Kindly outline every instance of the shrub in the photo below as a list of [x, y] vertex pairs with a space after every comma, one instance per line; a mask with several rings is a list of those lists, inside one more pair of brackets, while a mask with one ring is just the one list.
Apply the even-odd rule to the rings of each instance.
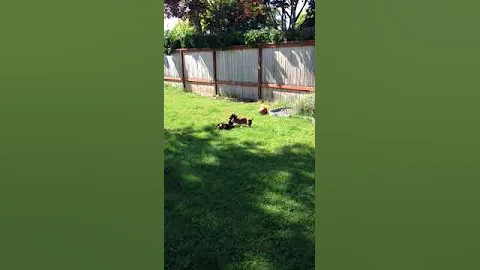
[[169, 54], [173, 53], [175, 49], [184, 48], [224, 48], [233, 45], [237, 45], [244, 44], [244, 37], [242, 33], [238, 32], [232, 32], [226, 33], [219, 35], [200, 33], [195, 32], [193, 28], [189, 28], [184, 31], [174, 31], [175, 29], [171, 31], [166, 31], [164, 37], [164, 43], [165, 53]]
[[295, 29], [291, 29], [286, 32], [286, 39], [289, 41], [298, 41], [309, 40], [313, 40], [315, 39], [315, 35], [314, 28], [312, 27], [300, 27], [302, 28]]
[[164, 38], [164, 46], [166, 54], [171, 54], [175, 49], [182, 48], [194, 48], [196, 45], [194, 38], [196, 35], [195, 29], [188, 20], [184, 20], [177, 23], [174, 28], [170, 31], [165, 31]]
[[311, 117], [315, 117], [315, 94], [308, 94], [310, 95], [306, 95], [297, 101], [294, 105], [295, 113], [299, 115], [302, 115]]
[[172, 38], [169, 31], [166, 31], [164, 34], [164, 42], [165, 54], [169, 55], [172, 54], [175, 49], [181, 48], [181, 45], [180, 40]]
[[165, 31], [164, 38], [164, 43], [165, 53], [169, 54], [173, 53], [175, 49], [184, 48], [225, 48], [234, 45], [248, 45], [255, 46], [261, 43], [277, 43], [289, 40], [303, 40], [314, 39], [314, 27], [309, 27], [301, 26], [296, 29], [289, 30], [285, 32], [274, 28], [252, 29], [245, 32], [239, 31], [231, 31], [215, 33], [198, 33], [188, 20], [182, 20], [170, 31]]
[[280, 30], [272, 28], [265, 28], [260, 30], [254, 29], [256, 30], [250, 30], [245, 33], [245, 44], [248, 45], [256, 45], [260, 43], [277, 43], [282, 41], [285, 40], [285, 35]]
[[196, 32], [195, 29], [189, 20], [181, 20], [175, 25], [171, 31], [169, 31], [169, 36], [174, 40], [178, 40], [188, 35], [192, 35]]
[[244, 36], [241, 32], [237, 31], [233, 32], [228, 32], [217, 35], [214, 36], [217, 42], [214, 47], [217, 48], [223, 48], [234, 45], [240, 45], [245, 44], [245, 40]]

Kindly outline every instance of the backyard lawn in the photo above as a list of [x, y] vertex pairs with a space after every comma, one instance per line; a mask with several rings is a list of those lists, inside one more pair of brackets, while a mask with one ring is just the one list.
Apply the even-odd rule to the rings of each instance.
[[[262, 116], [258, 112], [261, 103], [244, 103], [187, 94], [181, 90], [166, 86], [165, 97], [165, 269], [172, 270], [190, 269], [201, 270], [232, 269], [278, 270], [295, 269], [309, 270], [314, 268], [314, 127], [309, 120], [291, 118]], [[226, 122], [231, 113], [254, 119], [251, 127], [222, 131], [215, 130], [217, 122]]]

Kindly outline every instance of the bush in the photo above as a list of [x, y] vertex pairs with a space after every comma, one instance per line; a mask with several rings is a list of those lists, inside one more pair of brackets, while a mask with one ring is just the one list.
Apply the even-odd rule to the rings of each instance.
[[261, 43], [277, 43], [289, 40], [305, 40], [314, 39], [314, 28], [302, 26], [297, 29], [291, 30], [284, 32], [278, 29], [273, 28], [253, 29], [245, 32], [237, 31], [222, 32], [213, 34], [211, 33], [198, 33], [188, 20], [184, 20], [179, 22], [171, 31], [165, 31], [164, 38], [164, 46], [166, 54], [172, 54], [176, 49], [183, 48], [225, 48], [234, 45], [246, 45], [255, 46]]
[[210, 47], [217, 48], [225, 48], [234, 45], [241, 45], [245, 44], [245, 40], [244, 36], [241, 32], [235, 31], [237, 32], [232, 32], [222, 33], [218, 35], [215, 35], [214, 38], [217, 42], [215, 45]]
[[297, 101], [294, 105], [294, 107], [296, 114], [305, 116], [314, 117], [315, 117], [315, 94], [308, 94], [310, 95], [306, 95]]
[[165, 32], [164, 37], [164, 43], [165, 53], [169, 54], [173, 53], [176, 49], [183, 48], [224, 48], [233, 45], [238, 45], [245, 44], [244, 39], [244, 35], [240, 32], [230, 32], [216, 35], [212, 34], [198, 33], [195, 31], [193, 27], [185, 27], [182, 22], [179, 27], [176, 26], [173, 30]]
[[196, 33], [195, 29], [191, 23], [187, 20], [181, 20], [175, 25], [171, 31], [169, 31], [169, 36], [174, 40], [178, 40], [188, 35], [191, 35]]
[[313, 27], [304, 27], [300, 29], [299, 28], [297, 35], [297, 40], [314, 40], [315, 38], [315, 28]]
[[265, 28], [263, 29], [258, 30], [256, 29], [247, 31], [244, 36], [245, 36], [245, 44], [248, 45], [256, 45], [260, 43], [277, 43], [285, 40], [285, 35], [280, 30], [271, 28]]
[[165, 54], [169, 54], [173, 53], [175, 49], [184, 48], [195, 48], [196, 44], [194, 39], [197, 34], [194, 28], [188, 20], [184, 20], [186, 21], [181, 21], [175, 25], [175, 27], [170, 31], [165, 31], [164, 38], [164, 42]]
[[286, 39], [289, 41], [295, 41], [314, 40], [315, 36], [314, 27], [300, 27], [302, 28], [288, 30], [286, 33]]
[[181, 48], [181, 44], [179, 39], [173, 39], [171, 36], [169, 31], [166, 31], [164, 35], [164, 42], [165, 54], [169, 55], [173, 53], [175, 49]]

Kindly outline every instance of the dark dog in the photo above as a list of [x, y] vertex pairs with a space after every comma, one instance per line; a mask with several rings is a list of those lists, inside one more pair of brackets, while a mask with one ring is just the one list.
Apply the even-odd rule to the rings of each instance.
[[229, 118], [229, 121], [234, 122], [235, 122], [236, 119], [238, 119], [238, 116], [235, 114], [231, 114]]
[[234, 114], [232, 114], [229, 119], [229, 121], [233, 121], [236, 124], [244, 124], [250, 126], [252, 125], [252, 120], [254, 119], [240, 118]]
[[228, 130], [232, 128], [234, 123], [234, 122], [229, 120], [228, 123], [221, 123], [217, 124], [216, 128], [219, 130], [224, 130], [222, 129]]

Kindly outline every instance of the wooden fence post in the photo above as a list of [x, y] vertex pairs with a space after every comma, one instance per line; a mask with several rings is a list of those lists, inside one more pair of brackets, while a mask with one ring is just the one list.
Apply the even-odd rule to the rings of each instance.
[[218, 95], [217, 76], [217, 66], [216, 61], [217, 63], [216, 56], [216, 51], [214, 48], [213, 53], [213, 79], [214, 85], [215, 95]]
[[181, 77], [184, 90], [184, 91], [188, 90], [186, 88], [186, 79], [185, 72], [184, 55], [184, 51], [182, 50], [180, 51], [181, 55], [181, 67], [182, 75]]
[[261, 100], [262, 98], [262, 47], [261, 44], [258, 48], [258, 67], [257, 65], [258, 73], [258, 99]]

